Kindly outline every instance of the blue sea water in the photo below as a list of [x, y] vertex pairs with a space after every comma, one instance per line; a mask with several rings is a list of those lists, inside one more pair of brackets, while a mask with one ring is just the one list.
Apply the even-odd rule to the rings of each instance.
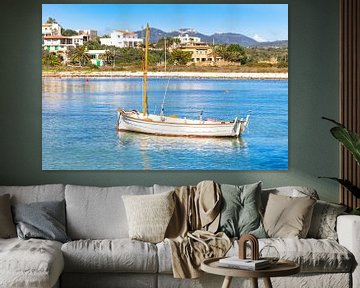
[[108, 78], [88, 79], [80, 78], [72, 79], [42, 78], [42, 170], [284, 170], [288, 169], [288, 80], [186, 79], [160, 79], [148, 79], [149, 113], [158, 113], [168, 84], [165, 100], [165, 114], [197, 119], [203, 109], [203, 119], [212, 118], [228, 120], [246, 116], [247, 111], [251, 111], [250, 124], [244, 134], [238, 139], [193, 138], [181, 137], [164, 137], [125, 132], [118, 133], [115, 129], [116, 121], [116, 112], [118, 108], [142, 110], [142, 78]]

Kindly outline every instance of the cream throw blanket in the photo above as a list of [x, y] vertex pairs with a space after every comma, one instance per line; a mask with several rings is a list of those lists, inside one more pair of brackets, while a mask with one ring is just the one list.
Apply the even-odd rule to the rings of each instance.
[[201, 262], [205, 259], [224, 256], [231, 246], [231, 241], [223, 232], [215, 233], [218, 227], [219, 223], [221, 204], [221, 191], [219, 185], [212, 181], [202, 181], [196, 187], [188, 186], [179, 187], [175, 189], [175, 208], [173, 216], [168, 226], [165, 236], [170, 245], [172, 253], [172, 262], [173, 274], [175, 278], [196, 278], [201, 276], [202, 272], [200, 269]]

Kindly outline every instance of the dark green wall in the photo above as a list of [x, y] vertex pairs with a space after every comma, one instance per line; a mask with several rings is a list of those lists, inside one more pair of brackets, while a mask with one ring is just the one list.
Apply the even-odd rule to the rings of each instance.
[[[338, 201], [338, 186], [330, 181], [317, 179], [319, 175], [338, 175], [338, 147], [328, 131], [331, 126], [320, 118], [324, 115], [338, 119], [339, 55], [338, 40], [338, 0], [306, 0], [276, 1], [276, 3], [289, 3], [289, 59], [290, 63], [289, 80], [289, 170], [281, 172], [232, 171], [228, 172], [206, 171], [132, 171], [128, 172], [118, 171], [87, 172], [73, 171], [46, 172], [41, 170], [41, 45], [41, 0], [15, 1], [3, 0], [0, 21], [1, 36], [0, 53], [1, 72], [0, 81], [0, 185], [22, 185], [48, 183], [67, 183], [102, 186], [139, 184], [150, 185], [155, 183], [176, 185], [185, 184], [192, 184], [204, 179], [213, 179], [220, 182], [244, 184], [259, 180], [263, 181], [265, 187], [284, 185], [307, 185], [315, 187], [324, 200]], [[46, 3], [74, 3], [74, 1], [46, 1]], [[249, 1], [247, 3], [274, 3], [275, 1]], [[95, 1], [87, 0], [76, 3], [96, 3]], [[211, 3], [207, 1], [192, 1], [191, 3]], [[246, 3], [241, 1], [227, 3]], [[120, 1], [105, 1], [115, 3]]]

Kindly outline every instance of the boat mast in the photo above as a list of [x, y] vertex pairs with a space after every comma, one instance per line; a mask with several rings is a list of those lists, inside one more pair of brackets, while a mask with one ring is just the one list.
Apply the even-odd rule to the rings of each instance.
[[146, 116], [148, 115], [148, 110], [147, 91], [147, 80], [148, 62], [148, 51], [149, 33], [149, 26], [147, 23], [146, 27], [145, 46], [144, 68], [143, 77], [144, 81], [143, 82], [143, 115]]

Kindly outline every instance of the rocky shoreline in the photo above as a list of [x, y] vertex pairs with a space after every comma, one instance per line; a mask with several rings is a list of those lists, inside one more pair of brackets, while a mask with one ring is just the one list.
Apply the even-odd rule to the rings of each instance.
[[[229, 79], [250, 79], [273, 80], [288, 80], [288, 73], [242, 73], [236, 72], [232, 73], [206, 72], [148, 72], [148, 77], [155, 78], [206, 78]], [[43, 72], [41, 77], [64, 78], [114, 78], [141, 77], [143, 76], [143, 72], [118, 71], [84, 72], [75, 71], [73, 72], [68, 71], [64, 72]]]

